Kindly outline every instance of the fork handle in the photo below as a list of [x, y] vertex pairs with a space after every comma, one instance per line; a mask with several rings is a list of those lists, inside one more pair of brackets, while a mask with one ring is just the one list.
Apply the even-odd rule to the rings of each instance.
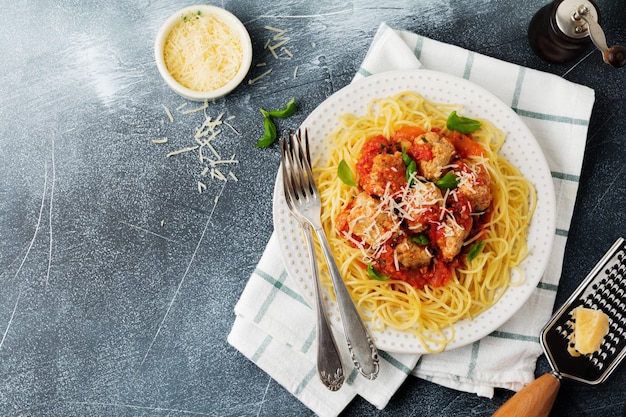
[[317, 368], [319, 376], [322, 382], [329, 390], [334, 391], [339, 390], [345, 379], [343, 366], [341, 360], [341, 354], [335, 342], [329, 323], [322, 297], [322, 291], [318, 271], [316, 258], [314, 248], [311, 228], [309, 224], [301, 221], [307, 243], [307, 247], [315, 282], [316, 307], [317, 325]]
[[317, 226], [313, 227], [317, 235], [331, 276], [348, 346], [351, 358], [355, 366], [363, 376], [371, 380], [377, 377], [379, 369], [379, 361], [378, 352], [372, 340], [369, 335], [343, 280], [322, 227]]

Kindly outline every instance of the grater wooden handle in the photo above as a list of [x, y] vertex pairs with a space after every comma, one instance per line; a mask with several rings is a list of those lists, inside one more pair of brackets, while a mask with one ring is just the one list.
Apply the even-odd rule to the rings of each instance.
[[552, 372], [541, 376], [518, 392], [501, 406], [491, 417], [548, 417], [560, 388], [560, 381]]

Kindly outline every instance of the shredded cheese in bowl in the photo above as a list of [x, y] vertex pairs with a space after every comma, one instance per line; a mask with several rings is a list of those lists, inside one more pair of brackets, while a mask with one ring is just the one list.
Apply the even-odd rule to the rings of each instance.
[[242, 23], [228, 11], [214, 6], [204, 5], [185, 7], [170, 17], [160, 30], [155, 43], [155, 56], [158, 69], [167, 84], [178, 94], [189, 99], [199, 101], [221, 97], [234, 89], [243, 79], [249, 70], [252, 58], [252, 49], [250, 37]]

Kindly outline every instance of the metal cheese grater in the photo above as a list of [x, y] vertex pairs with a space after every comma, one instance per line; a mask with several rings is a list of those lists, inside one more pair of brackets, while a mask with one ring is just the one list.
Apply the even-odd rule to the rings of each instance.
[[[491, 417], [548, 417], [559, 390], [560, 380], [564, 378], [589, 384], [598, 384], [606, 380], [626, 355], [626, 244], [623, 238], [619, 238], [592, 270], [566, 302], [543, 328], [540, 341], [553, 372], [545, 374], [521, 390], [508, 400], [494, 413]], [[609, 318], [609, 330], [597, 352], [588, 355], [572, 356], [568, 350], [574, 326], [573, 310], [580, 306], [603, 311]]]
[[[590, 272], [577, 289], [544, 327], [540, 341], [550, 364], [556, 376], [589, 384], [598, 384], [606, 380], [615, 369], [626, 354], [626, 242], [620, 237]], [[609, 330], [598, 352], [589, 355], [573, 356], [567, 351], [573, 329], [572, 311], [579, 306], [603, 311], [609, 318]]]

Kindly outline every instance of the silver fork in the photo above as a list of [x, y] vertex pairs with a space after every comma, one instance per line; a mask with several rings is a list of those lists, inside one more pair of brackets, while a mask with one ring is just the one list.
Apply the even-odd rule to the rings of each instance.
[[330, 273], [342, 320], [346, 339], [352, 361], [361, 374], [372, 381], [377, 377], [379, 369], [379, 359], [377, 350], [367, 331], [351, 298], [340, 273], [321, 223], [321, 203], [318, 191], [313, 179], [308, 142], [308, 131], [301, 129], [294, 134], [289, 135], [289, 141], [285, 140], [283, 144], [283, 166], [289, 167], [283, 171], [283, 179], [286, 183], [285, 192], [293, 205], [294, 209], [312, 228], [316, 233]]
[[293, 168], [290, 164], [290, 158], [286, 155], [289, 150], [287, 142], [284, 138], [280, 143], [282, 158], [282, 165], [283, 187], [286, 202], [292, 214], [302, 227], [306, 239], [307, 247], [315, 282], [317, 324], [316, 329], [318, 347], [317, 352], [317, 371], [322, 382], [330, 391], [336, 391], [340, 389], [345, 379], [341, 356], [336, 344], [329, 324], [325, 305], [322, 299], [322, 291], [313, 242], [311, 227], [296, 209], [289, 190], [293, 189], [291, 172]]

